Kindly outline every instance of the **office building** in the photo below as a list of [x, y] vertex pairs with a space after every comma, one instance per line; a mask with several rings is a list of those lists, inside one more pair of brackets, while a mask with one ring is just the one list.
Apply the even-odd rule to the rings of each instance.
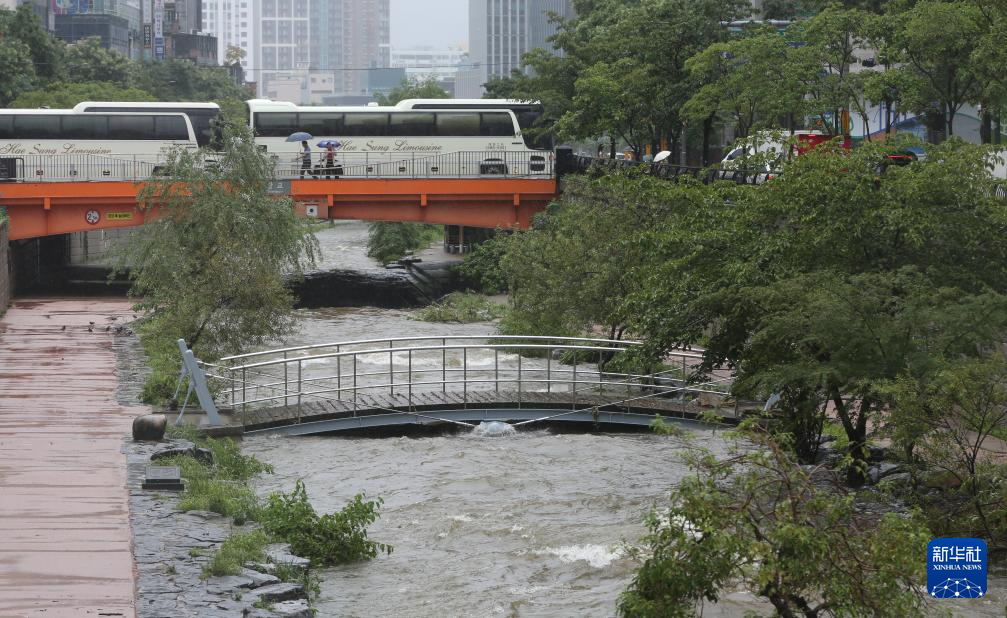
[[420, 48], [405, 48], [401, 49], [393, 48], [391, 54], [391, 68], [404, 68], [408, 77], [422, 80], [430, 78], [439, 79], [452, 78], [459, 72], [459, 65], [467, 63], [468, 53], [460, 48], [441, 48], [424, 47]]
[[140, 32], [141, 18], [138, 0], [88, 0], [78, 2], [54, 3], [51, 10], [55, 36], [66, 42], [70, 43], [86, 38], [99, 37], [104, 48], [117, 51], [131, 58], [139, 58], [142, 50], [142, 41]]
[[217, 58], [220, 63], [225, 63], [229, 48], [235, 47], [245, 51], [245, 56], [240, 61], [241, 70], [250, 76], [251, 81], [255, 81], [255, 54], [250, 52], [257, 48], [256, 29], [253, 23], [253, 0], [204, 0], [202, 16], [204, 32], [215, 36], [217, 40]]
[[549, 13], [554, 13], [567, 18], [575, 16], [571, 0], [469, 0], [469, 27], [470, 53], [468, 65], [458, 72], [456, 90], [458, 98], [480, 98], [484, 90], [483, 86], [491, 77], [508, 76], [515, 69], [522, 69], [522, 57], [529, 51], [536, 48], [553, 49], [548, 39], [556, 32], [556, 25], [550, 21]]

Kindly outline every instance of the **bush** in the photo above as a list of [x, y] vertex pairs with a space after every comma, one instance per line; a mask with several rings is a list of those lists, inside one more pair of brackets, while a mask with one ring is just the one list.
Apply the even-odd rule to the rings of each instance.
[[270, 495], [266, 505], [261, 511], [259, 520], [267, 533], [290, 544], [292, 553], [310, 559], [314, 565], [329, 566], [371, 559], [382, 552], [391, 553], [393, 547], [367, 539], [367, 527], [378, 518], [381, 500], [365, 501], [363, 495], [359, 494], [341, 511], [319, 516], [309, 502], [303, 482], [298, 480], [292, 493], [277, 492]]
[[502, 259], [507, 250], [507, 241], [510, 236], [498, 236], [482, 243], [473, 250], [457, 268], [459, 274], [464, 285], [478, 291], [488, 294], [497, 294], [504, 293], [509, 289], [506, 273], [501, 266]]
[[482, 295], [471, 293], [453, 292], [440, 300], [415, 313], [415, 319], [431, 322], [449, 322], [468, 323], [493, 320], [502, 317], [506, 312], [506, 307], [490, 300]]
[[932, 535], [917, 517], [888, 513], [879, 518], [857, 509], [854, 497], [835, 485], [823, 488], [822, 478], [814, 478], [768, 436], [752, 435], [762, 449], [743, 451], [737, 456], [721, 462], [708, 452], [692, 458], [691, 465], [696, 474], [685, 479], [672, 490], [669, 508], [651, 513], [647, 520], [646, 549], [638, 554], [645, 559], [627, 590], [620, 597], [618, 609], [620, 616], [647, 617], [694, 617], [703, 601], [716, 601], [723, 591], [736, 589], [739, 585], [768, 600], [783, 616], [924, 616], [926, 607], [921, 586], [927, 577], [921, 551]]
[[413, 223], [387, 222], [378, 221], [370, 224], [368, 229], [369, 233], [367, 255], [379, 261], [383, 264], [388, 264], [402, 258], [406, 254], [425, 247], [441, 238], [443, 232], [440, 226]]
[[263, 531], [256, 530], [248, 533], [233, 535], [224, 541], [211, 560], [203, 569], [203, 577], [234, 575], [238, 575], [247, 562], [262, 562], [265, 558], [265, 548], [270, 541]]

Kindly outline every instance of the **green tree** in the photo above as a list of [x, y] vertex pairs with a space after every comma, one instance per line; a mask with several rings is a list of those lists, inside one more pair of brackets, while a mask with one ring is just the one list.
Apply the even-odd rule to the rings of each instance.
[[124, 55], [116, 51], [103, 48], [99, 37], [93, 37], [80, 40], [67, 46], [64, 56], [64, 72], [69, 82], [108, 82], [123, 87], [127, 87], [129, 80], [131, 61]]
[[379, 92], [375, 94], [375, 99], [379, 104], [389, 106], [394, 105], [403, 100], [410, 99], [445, 99], [450, 98], [450, 94], [441, 87], [433, 77], [421, 79], [415, 77], [404, 80], [386, 94]]
[[225, 68], [200, 66], [185, 60], [173, 59], [164, 61], [135, 63], [130, 67], [130, 81], [131, 85], [151, 93], [158, 101], [176, 101], [215, 102], [220, 106], [224, 117], [231, 122], [244, 123], [246, 118], [244, 102], [249, 96], [247, 89], [235, 83]]
[[813, 618], [828, 616], [924, 616], [926, 608], [919, 586], [925, 582], [923, 551], [932, 535], [917, 519], [891, 513], [879, 518], [866, 515], [856, 509], [853, 498], [837, 486], [823, 486], [822, 471], [814, 478], [792, 460], [780, 446], [761, 439], [761, 449], [718, 462], [710, 453], [690, 456], [694, 473], [671, 491], [671, 507], [653, 512], [647, 519], [646, 558], [619, 601], [618, 609], [621, 616], [637, 618], [685, 618], [699, 615], [702, 601], [717, 601], [723, 591], [741, 584], [772, 603], [778, 616]]
[[56, 79], [59, 75], [62, 68], [63, 52], [64, 45], [47, 32], [30, 3], [19, 6], [15, 12], [0, 9], [0, 36], [19, 41], [29, 48], [37, 77], [44, 81]]
[[921, 0], [910, 10], [899, 17], [891, 51], [901, 66], [900, 70], [904, 76], [904, 86], [902, 96], [904, 106], [919, 113], [928, 113], [936, 103], [940, 116], [940, 128], [948, 138], [954, 134], [954, 116], [966, 104], [979, 102], [982, 96], [982, 85], [978, 77], [979, 67], [984, 60], [973, 55], [978, 41], [982, 41], [989, 28], [981, 13], [974, 5], [963, 1], [947, 2], [936, 0]]
[[755, 191], [734, 191], [726, 200], [701, 202], [693, 211], [654, 227], [654, 268], [638, 271], [643, 278], [626, 311], [636, 318], [630, 328], [646, 337], [656, 359], [673, 346], [705, 340], [705, 367], [734, 366], [738, 375], [734, 391], [741, 396], [765, 396], [775, 392], [801, 393], [812, 399], [786, 413], [809, 408], [823, 415], [829, 402], [851, 441], [849, 480], [857, 484], [865, 479], [868, 430], [890, 402], [886, 384], [902, 375], [927, 376], [945, 357], [973, 357], [991, 341], [1003, 341], [1007, 333], [1007, 247], [997, 239], [1007, 220], [1007, 205], [993, 197], [983, 149], [955, 142], [933, 150], [933, 160], [904, 168], [891, 168], [878, 180], [883, 155], [901, 145], [865, 146], [851, 153], [822, 147], [787, 164], [782, 175]]
[[705, 186], [688, 183], [667, 183], [647, 177], [614, 176], [596, 179], [580, 177], [567, 180], [561, 202], [537, 216], [531, 229], [497, 241], [508, 243], [500, 266], [507, 276], [511, 309], [500, 328], [510, 334], [580, 335], [597, 326], [603, 328], [609, 338], [618, 339], [624, 334], [628, 317], [624, 310], [623, 298], [640, 291], [632, 273], [649, 261], [648, 247], [640, 241], [640, 234], [675, 213], [686, 211], [709, 195]]
[[414, 251], [425, 248], [438, 239], [442, 233], [443, 227], [418, 223], [377, 221], [368, 225], [368, 246], [367, 255], [384, 264], [393, 262]]
[[0, 105], [8, 105], [21, 94], [35, 87], [37, 80], [30, 52], [25, 44], [15, 39], [0, 39]]
[[802, 90], [797, 79], [797, 72], [793, 70], [791, 49], [774, 29], [768, 28], [752, 36], [711, 45], [685, 62], [686, 69], [699, 86], [694, 95], [684, 104], [682, 112], [686, 117], [698, 120], [721, 114], [726, 115], [735, 125], [739, 136], [745, 137], [755, 128], [777, 126], [778, 118], [795, 113], [802, 104]]
[[124, 88], [114, 83], [108, 82], [86, 82], [70, 83], [54, 82], [40, 89], [22, 93], [10, 104], [14, 107], [31, 108], [49, 107], [54, 108], [71, 108], [83, 101], [155, 101], [154, 97], [147, 92], [136, 88]]
[[281, 336], [291, 329], [293, 298], [285, 285], [285, 277], [298, 275], [314, 261], [318, 243], [294, 213], [291, 201], [267, 195], [267, 185], [273, 174], [272, 162], [255, 146], [248, 128], [228, 127], [224, 134], [224, 149], [213, 166], [206, 166], [203, 152], [175, 151], [171, 156], [166, 175], [153, 178], [142, 187], [138, 199], [145, 209], [157, 208], [156, 217], [129, 237], [118, 258], [118, 268], [129, 270], [138, 307], [151, 316], [145, 335], [165, 342], [184, 338], [199, 358], [211, 360]]
[[1007, 363], [1002, 354], [996, 352], [981, 358], [944, 361], [937, 370], [921, 379], [905, 376], [894, 382], [892, 411], [886, 421], [888, 432], [905, 453], [908, 461], [933, 479], [939, 479], [943, 498], [938, 504], [927, 504], [935, 532], [943, 536], [981, 536], [995, 551], [1007, 545], [1007, 469], [998, 459], [1000, 440], [1007, 438]]
[[241, 47], [233, 45], [229, 45], [225, 53], [224, 61], [225, 65], [232, 65], [241, 61], [247, 56], [247, 52]]

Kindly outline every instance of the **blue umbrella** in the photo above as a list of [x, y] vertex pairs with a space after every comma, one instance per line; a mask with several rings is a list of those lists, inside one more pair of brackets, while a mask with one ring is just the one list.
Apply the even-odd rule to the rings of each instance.
[[285, 142], [296, 142], [307, 141], [313, 139], [313, 137], [310, 133], [304, 132], [296, 132], [287, 137]]
[[317, 145], [317, 147], [322, 148], [328, 148], [330, 145], [334, 148], [338, 148], [342, 145], [340, 141], [336, 140], [321, 140]]

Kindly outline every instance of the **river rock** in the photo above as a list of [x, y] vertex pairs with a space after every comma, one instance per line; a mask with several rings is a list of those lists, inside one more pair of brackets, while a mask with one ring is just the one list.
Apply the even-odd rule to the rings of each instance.
[[871, 467], [867, 473], [872, 484], [876, 484], [884, 478], [901, 470], [901, 465], [887, 462], [883, 462]]
[[163, 440], [167, 422], [165, 415], [161, 414], [148, 414], [135, 417], [132, 424], [132, 435], [134, 441], [159, 441]]
[[898, 472], [885, 477], [881, 481], [885, 484], [900, 486], [909, 486], [912, 482], [912, 475], [907, 472]]
[[161, 447], [150, 456], [151, 461], [168, 458], [176, 456], [190, 456], [207, 465], [212, 465], [213, 461], [213, 456], [212, 451], [197, 446], [190, 441], [182, 440], [176, 440]]
[[268, 561], [277, 565], [288, 565], [302, 570], [307, 569], [310, 565], [310, 560], [290, 553], [290, 544], [274, 544], [267, 546], [265, 553]]
[[248, 588], [252, 587], [253, 580], [248, 577], [240, 575], [237, 576], [231, 575], [224, 576], [212, 577], [206, 580], [206, 591], [212, 594], [227, 594], [237, 588]]
[[280, 580], [274, 575], [246, 568], [241, 570], [241, 575], [251, 580], [251, 585], [246, 587], [253, 588], [257, 588], [278, 583]]
[[261, 601], [267, 603], [277, 603], [283, 601], [302, 599], [305, 595], [305, 591], [303, 585], [286, 582], [273, 584], [254, 589], [250, 591], [242, 597], [242, 602], [255, 603]]
[[874, 462], [880, 462], [884, 460], [887, 456], [888, 449], [881, 446], [873, 445], [868, 446], [869, 456], [869, 461]]
[[271, 610], [274, 615], [280, 618], [313, 618], [314, 614], [310, 608], [307, 601], [302, 598], [297, 600], [286, 601], [273, 605]]

